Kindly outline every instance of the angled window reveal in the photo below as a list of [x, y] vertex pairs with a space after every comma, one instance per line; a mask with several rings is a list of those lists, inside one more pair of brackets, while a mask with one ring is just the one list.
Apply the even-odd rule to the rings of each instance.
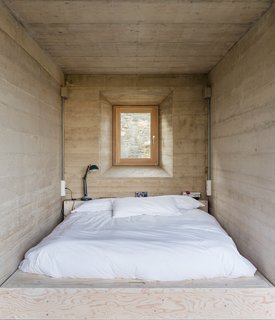
[[158, 106], [113, 106], [113, 165], [158, 165]]

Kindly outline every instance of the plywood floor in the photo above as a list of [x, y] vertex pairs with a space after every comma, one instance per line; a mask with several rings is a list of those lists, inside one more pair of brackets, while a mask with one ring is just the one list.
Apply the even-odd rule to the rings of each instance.
[[255, 277], [246, 277], [234, 279], [221, 278], [217, 278], [209, 280], [199, 280], [177, 281], [172, 282], [158, 281], [144, 281], [140, 280], [118, 279], [114, 280], [92, 279], [55, 278], [53, 278], [41, 275], [26, 273], [24, 273], [18, 270], [1, 286], [7, 288], [268, 288], [273, 286], [265, 277], [258, 272], [256, 273]]

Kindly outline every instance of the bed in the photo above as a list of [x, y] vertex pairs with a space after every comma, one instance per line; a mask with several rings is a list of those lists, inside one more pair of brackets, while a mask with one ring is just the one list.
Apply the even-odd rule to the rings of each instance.
[[135, 279], [167, 281], [176, 281], [198, 279], [253, 277], [257, 269], [248, 260], [241, 256], [232, 240], [221, 227], [214, 217], [200, 210], [201, 203], [182, 196], [167, 196], [165, 197], [151, 197], [147, 199], [139, 199], [131, 198], [94, 200], [81, 206], [74, 211], [44, 239], [39, 244], [28, 251], [19, 267], [20, 271], [39, 274], [57, 278], [87, 278], [110, 279]]

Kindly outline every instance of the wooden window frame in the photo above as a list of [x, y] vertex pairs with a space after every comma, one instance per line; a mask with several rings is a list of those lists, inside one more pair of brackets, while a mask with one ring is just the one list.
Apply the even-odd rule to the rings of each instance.
[[[138, 165], [143, 166], [158, 166], [159, 141], [158, 138], [159, 137], [158, 132], [158, 106], [113, 106], [113, 165], [115, 166], [119, 165], [124, 166], [134, 166]], [[129, 158], [125, 159], [121, 158], [121, 142], [120, 138], [121, 136], [120, 131], [121, 125], [120, 121], [121, 117], [121, 113], [146, 113], [151, 113], [151, 158], [146, 159], [134, 158]]]

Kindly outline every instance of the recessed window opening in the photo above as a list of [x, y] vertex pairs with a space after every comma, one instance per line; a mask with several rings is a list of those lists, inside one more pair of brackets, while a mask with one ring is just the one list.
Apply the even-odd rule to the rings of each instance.
[[158, 165], [158, 106], [113, 106], [113, 165]]

